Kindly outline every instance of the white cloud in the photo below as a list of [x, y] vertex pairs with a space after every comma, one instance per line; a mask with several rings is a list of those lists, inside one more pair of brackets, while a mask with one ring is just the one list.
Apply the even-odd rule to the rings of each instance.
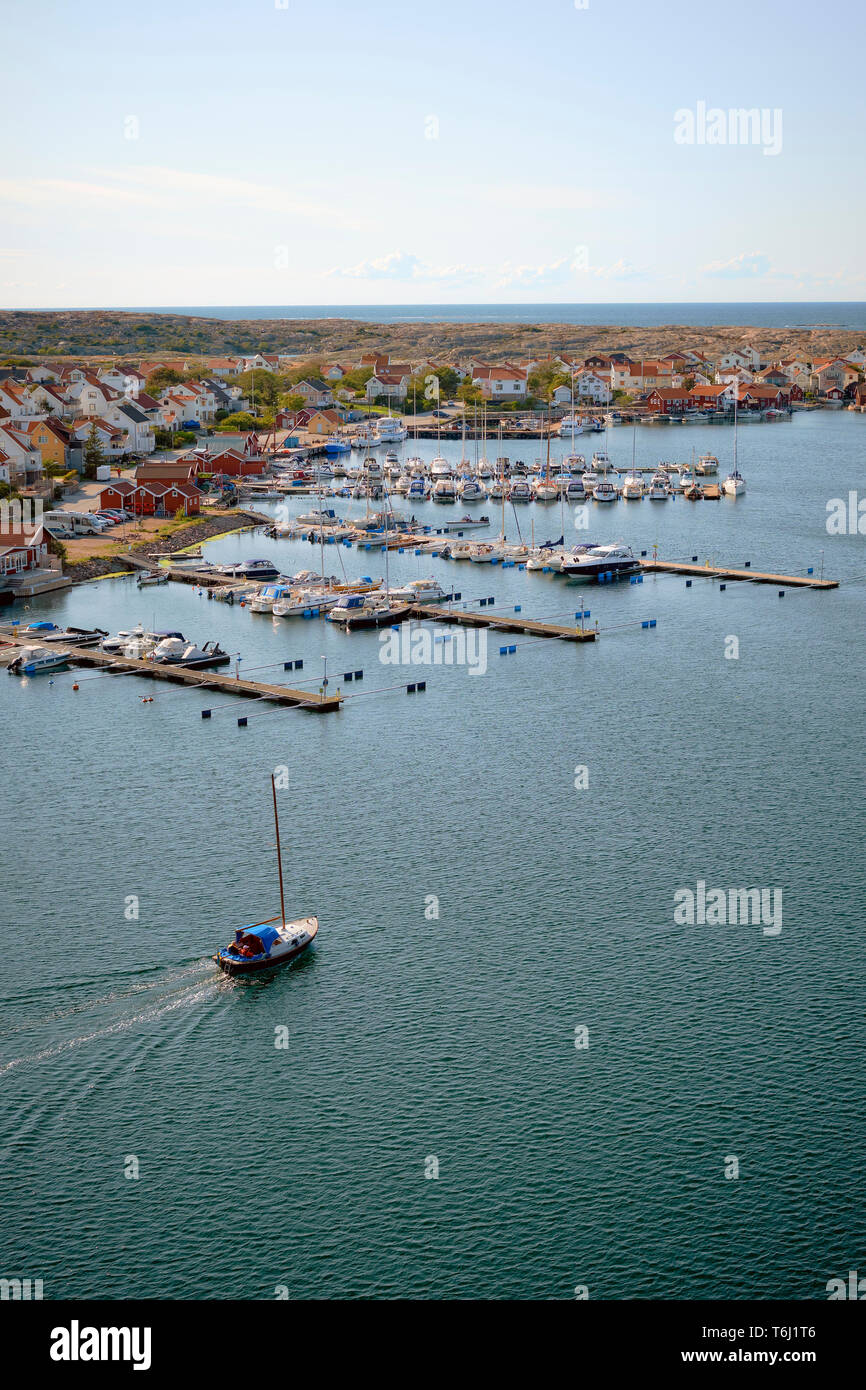
[[703, 273], [712, 278], [731, 279], [758, 278], [774, 273], [769, 258], [763, 253], [742, 253], [726, 261], [715, 261], [703, 268]]

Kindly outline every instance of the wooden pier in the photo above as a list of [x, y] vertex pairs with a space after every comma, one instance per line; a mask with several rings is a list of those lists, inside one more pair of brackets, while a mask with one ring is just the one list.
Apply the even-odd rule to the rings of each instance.
[[422, 604], [415, 604], [410, 607], [410, 616], [415, 619], [428, 619], [445, 624], [454, 624], [475, 627], [485, 627], [495, 631], [578, 642], [596, 640], [596, 629], [581, 628], [526, 619], [519, 616], [508, 616]]
[[[88, 648], [63, 647], [52, 644], [53, 650], [66, 656], [72, 665], [99, 668], [107, 673], [121, 675], [133, 674], [149, 679], [160, 680], [211, 691], [308, 709], [320, 714], [340, 709], [344, 698], [338, 694], [326, 696], [282, 685], [255, 681], [223, 674], [215, 670], [193, 669], [169, 663], [159, 663], [123, 657]], [[19, 647], [31, 645], [35, 637], [19, 635], [5, 640]]]
[[735, 568], [711, 566], [707, 564], [687, 563], [677, 561], [641, 560], [641, 568], [646, 572], [663, 572], [680, 574], [692, 577], [706, 577], [715, 579], [745, 581], [762, 584], [820, 589], [833, 589], [839, 586], [839, 580], [817, 578], [813, 575], [802, 576], [778, 574], [756, 571], [749, 568]]

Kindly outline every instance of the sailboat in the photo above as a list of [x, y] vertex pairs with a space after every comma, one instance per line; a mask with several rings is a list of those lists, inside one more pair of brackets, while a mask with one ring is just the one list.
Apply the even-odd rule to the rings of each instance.
[[281, 911], [280, 916], [236, 929], [232, 943], [217, 952], [213, 959], [220, 969], [230, 975], [242, 975], [289, 963], [308, 948], [316, 937], [319, 927], [318, 917], [313, 916], [287, 921], [285, 910], [283, 877], [275, 779], [271, 773]]
[[737, 453], [737, 439], [738, 421], [737, 408], [738, 402], [735, 394], [734, 405], [734, 444], [733, 448], [734, 458], [734, 466], [732, 472], [724, 479], [721, 489], [724, 495], [734, 497], [743, 495], [746, 490], [745, 480], [738, 470]]

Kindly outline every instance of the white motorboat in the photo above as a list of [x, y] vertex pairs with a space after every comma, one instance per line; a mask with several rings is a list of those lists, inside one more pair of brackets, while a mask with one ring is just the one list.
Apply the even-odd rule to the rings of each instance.
[[431, 461], [430, 468], [430, 476], [434, 479], [453, 476], [454, 470], [452, 465], [447, 459], [440, 455], [436, 455]]
[[626, 573], [640, 568], [640, 563], [635, 557], [631, 547], [623, 544], [610, 544], [590, 547], [562, 564], [561, 572], [571, 578], [593, 578], [603, 573]]
[[593, 497], [596, 502], [601, 503], [612, 503], [617, 501], [618, 495], [617, 488], [607, 477], [599, 479], [593, 490]]
[[599, 475], [591, 469], [584, 472], [582, 476], [583, 485], [587, 496], [592, 496], [599, 481]]
[[489, 516], [483, 515], [474, 517], [468, 514], [458, 519], [451, 519], [443, 522], [443, 529], [447, 531], [460, 531], [478, 528], [482, 528], [490, 524]]
[[269, 584], [262, 587], [249, 603], [250, 612], [258, 613], [272, 613], [275, 602], [290, 588], [287, 584]]
[[378, 418], [376, 426], [377, 442], [382, 443], [403, 442], [408, 436], [408, 430], [399, 417], [390, 416]]
[[668, 475], [661, 471], [658, 471], [652, 475], [647, 495], [650, 501], [667, 500], [671, 495], [669, 486]]
[[458, 489], [460, 500], [465, 503], [481, 502], [487, 499], [487, 492], [483, 486], [474, 478], [468, 477], [461, 482]]
[[300, 616], [316, 616], [322, 612], [326, 612], [336, 606], [343, 595], [322, 589], [306, 588], [297, 588], [285, 592], [274, 602], [272, 611], [275, 618], [284, 618]]
[[587, 498], [590, 494], [587, 491], [583, 475], [577, 477], [569, 478], [565, 481], [562, 494], [567, 502], [578, 504], [585, 502]]
[[639, 474], [631, 473], [624, 478], [622, 489], [622, 496], [624, 500], [641, 500], [644, 495], [644, 484]]
[[414, 475], [410, 481], [406, 493], [407, 499], [414, 502], [419, 501], [423, 502], [429, 500], [431, 495], [431, 485], [429, 480], [423, 475]]
[[333, 527], [343, 525], [343, 519], [338, 516], [333, 509], [314, 509], [298, 516], [296, 520], [299, 524], [312, 526]]
[[568, 415], [562, 418], [560, 429], [560, 436], [572, 438], [584, 432], [584, 424], [580, 417], [573, 415]]
[[457, 499], [457, 486], [453, 477], [447, 476], [440, 476], [434, 484], [432, 492], [432, 500], [436, 502], [449, 503], [454, 503]]
[[533, 499], [532, 488], [526, 480], [520, 479], [516, 479], [511, 484], [506, 494], [509, 501], [513, 503], [530, 503]]
[[564, 471], [572, 475], [585, 472], [586, 464], [585, 456], [581, 454], [570, 454], [566, 456], [563, 465]]
[[424, 603], [444, 600], [447, 596], [446, 592], [433, 576], [427, 578], [414, 580], [399, 588], [390, 589], [389, 598], [412, 603]]
[[398, 623], [410, 613], [410, 606], [403, 601], [393, 599], [382, 593], [364, 595], [354, 594], [344, 596], [326, 615], [326, 620], [344, 626], [348, 630], [359, 628], [378, 628], [387, 624]]
[[25, 676], [41, 674], [63, 669], [68, 665], [68, 655], [54, 650], [50, 647], [39, 645], [30, 645], [22, 648], [19, 653], [9, 664], [7, 669], [10, 673]]
[[707, 453], [700, 456], [695, 467], [696, 473], [701, 476], [710, 476], [718, 473], [719, 465], [719, 461], [717, 457], [711, 454]]

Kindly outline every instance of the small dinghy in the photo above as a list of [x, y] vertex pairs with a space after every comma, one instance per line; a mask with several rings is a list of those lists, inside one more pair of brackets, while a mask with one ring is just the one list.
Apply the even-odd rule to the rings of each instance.
[[146, 574], [139, 574], [137, 581], [137, 587], [142, 587], [167, 584], [169, 581], [169, 575], [165, 572], [154, 572]]
[[287, 921], [285, 913], [284, 892], [275, 780], [271, 775], [281, 910], [280, 916], [235, 930], [233, 941], [214, 955], [213, 960], [225, 973], [232, 976], [249, 974], [290, 963], [310, 947], [319, 929], [318, 917], [313, 916]]

